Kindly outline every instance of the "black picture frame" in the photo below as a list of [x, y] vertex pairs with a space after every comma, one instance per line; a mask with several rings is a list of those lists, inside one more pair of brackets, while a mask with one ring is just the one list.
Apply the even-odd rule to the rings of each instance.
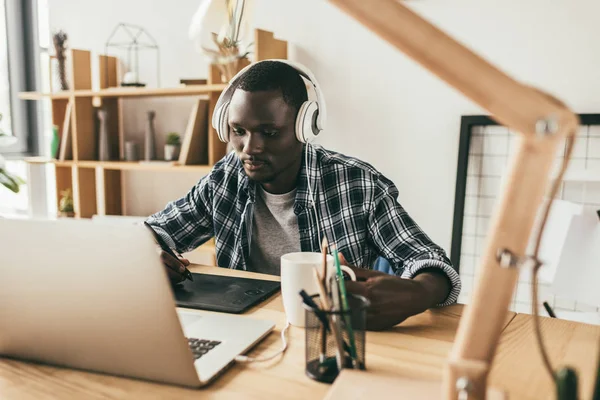
[[[496, 126], [501, 125], [490, 117], [485, 115], [467, 115], [461, 117], [461, 121], [457, 167], [452, 235], [450, 258], [453, 265], [458, 273], [460, 270], [460, 265], [463, 229], [464, 213], [470, 145], [473, 127], [480, 126]], [[600, 114], [592, 113], [594, 114], [578, 114], [581, 125], [600, 125]]]

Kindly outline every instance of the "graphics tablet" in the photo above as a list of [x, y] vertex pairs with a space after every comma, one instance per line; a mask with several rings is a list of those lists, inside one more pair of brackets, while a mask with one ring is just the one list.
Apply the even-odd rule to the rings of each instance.
[[265, 300], [280, 290], [280, 282], [237, 277], [192, 273], [194, 281], [187, 280], [175, 286], [174, 293], [176, 305], [181, 307], [228, 313], [241, 313]]

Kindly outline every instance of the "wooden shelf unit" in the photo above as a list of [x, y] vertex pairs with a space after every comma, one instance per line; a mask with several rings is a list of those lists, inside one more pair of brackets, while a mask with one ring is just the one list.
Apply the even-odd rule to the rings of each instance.
[[[70, 75], [70, 90], [52, 93], [34, 92], [21, 92], [18, 97], [23, 100], [51, 100], [52, 124], [57, 126], [61, 135], [66, 122], [69, 128], [70, 138], [66, 159], [62, 160], [33, 157], [24, 160], [32, 166], [39, 164], [53, 165], [56, 175], [57, 205], [63, 190], [72, 189], [75, 218], [90, 218], [95, 215], [128, 215], [125, 205], [126, 188], [122, 174], [131, 171], [198, 172], [200, 178], [208, 173], [214, 164], [224, 156], [227, 148], [226, 143], [221, 142], [211, 124], [211, 117], [220, 94], [226, 86], [217, 67], [213, 65], [209, 68], [207, 84], [165, 88], [140, 88], [118, 87], [119, 65], [116, 57], [101, 55], [97, 57], [100, 88], [92, 91], [91, 61], [91, 51], [72, 49], [68, 58]], [[186, 131], [182, 138], [182, 145], [187, 139], [191, 145], [183, 158], [186, 165], [174, 165], [167, 163], [128, 162], [124, 160], [123, 98], [170, 97], [175, 96], [197, 96], [199, 100], [191, 110]], [[287, 59], [287, 42], [275, 39], [273, 33], [256, 29], [254, 45], [257, 61], [269, 58]], [[106, 109], [111, 117], [109, 123], [110, 147], [114, 159], [109, 161], [97, 161], [98, 145], [96, 141], [96, 113], [99, 105]], [[205, 246], [214, 253], [214, 243]], [[204, 99], [207, 104], [203, 108], [199, 102]], [[205, 135], [196, 134], [201, 129]], [[152, 179], [152, 174], [148, 174], [148, 179]]]

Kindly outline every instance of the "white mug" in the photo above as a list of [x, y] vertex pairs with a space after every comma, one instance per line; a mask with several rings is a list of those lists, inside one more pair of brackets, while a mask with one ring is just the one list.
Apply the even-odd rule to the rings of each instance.
[[[281, 289], [283, 304], [287, 319], [293, 326], [305, 327], [305, 310], [302, 304], [303, 302], [299, 293], [302, 289], [310, 296], [319, 293], [319, 289], [314, 277], [313, 268], [320, 272], [322, 264], [322, 253], [312, 252], [296, 252], [286, 254], [281, 257]], [[334, 273], [333, 258], [331, 255], [327, 255], [327, 277]], [[357, 280], [353, 270], [346, 266], [341, 266], [341, 269], [348, 274], [353, 281]]]

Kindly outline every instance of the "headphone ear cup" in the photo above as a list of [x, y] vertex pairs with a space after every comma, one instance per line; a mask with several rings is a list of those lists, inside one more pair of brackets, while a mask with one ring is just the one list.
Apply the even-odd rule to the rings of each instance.
[[316, 126], [315, 122], [318, 111], [318, 106], [316, 102], [312, 101], [306, 101], [300, 107], [296, 121], [296, 134], [297, 140], [303, 143], [312, 142], [321, 131]]
[[228, 116], [229, 102], [225, 102], [216, 112], [216, 118], [217, 126], [216, 128], [219, 139], [223, 142], [228, 143], [229, 141]]

